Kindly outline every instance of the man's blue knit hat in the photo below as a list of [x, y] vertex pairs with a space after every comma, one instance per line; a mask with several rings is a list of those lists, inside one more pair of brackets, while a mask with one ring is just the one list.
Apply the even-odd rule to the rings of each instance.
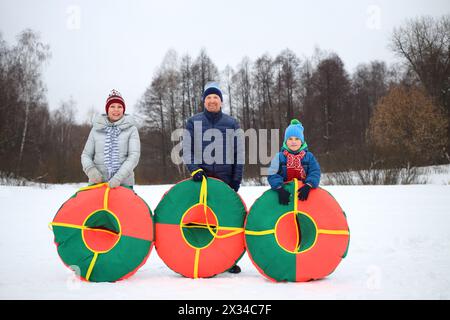
[[219, 96], [222, 102], [223, 102], [222, 92], [221, 91], [217, 82], [210, 82], [205, 85], [205, 86], [202, 98], [203, 102], [209, 94], [215, 94]]
[[300, 121], [296, 119], [292, 119], [290, 124], [286, 129], [284, 138], [284, 142], [285, 142], [289, 139], [288, 138], [293, 136], [299, 138], [303, 143], [304, 141], [304, 129]]

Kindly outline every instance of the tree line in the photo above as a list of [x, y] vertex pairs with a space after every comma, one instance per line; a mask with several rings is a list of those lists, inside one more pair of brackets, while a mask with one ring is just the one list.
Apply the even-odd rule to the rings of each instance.
[[75, 123], [74, 111], [75, 101], [71, 100], [62, 103], [57, 110], [50, 112], [46, 98], [46, 88], [42, 78], [43, 69], [51, 56], [49, 46], [43, 43], [37, 33], [28, 29], [20, 33], [14, 46], [9, 46], [0, 33], [0, 175], [4, 178], [25, 178], [32, 181], [41, 182], [59, 183], [85, 181], [81, 170], [80, 155], [90, 129], [89, 125], [80, 125]]
[[[348, 72], [339, 54], [316, 49], [311, 57], [301, 56], [287, 48], [274, 57], [266, 53], [254, 59], [245, 56], [235, 67], [227, 66], [221, 71], [203, 48], [195, 58], [187, 54], [180, 56], [173, 50], [169, 50], [152, 78], [151, 82], [136, 105], [136, 117], [140, 123], [141, 149], [141, 160], [136, 172], [138, 183], [171, 183], [187, 176], [184, 166], [172, 163], [171, 149], [180, 142], [171, 138], [174, 130], [183, 127], [190, 116], [203, 110], [201, 98], [204, 86], [209, 81], [219, 81], [224, 94], [224, 105], [228, 113], [238, 119], [243, 129], [268, 129], [270, 142], [270, 129], [279, 129], [278, 143], [281, 147], [284, 131], [291, 118], [298, 118], [305, 126], [305, 139], [319, 161], [324, 172], [414, 166], [449, 163], [450, 120], [450, 16], [437, 18], [423, 17], [409, 20], [392, 32], [389, 45], [402, 63], [388, 66], [384, 61], [372, 61], [358, 65], [352, 73]], [[43, 66], [50, 57], [49, 48], [42, 44], [35, 32], [27, 30], [19, 36], [17, 45], [11, 48], [0, 38], [0, 104], [2, 119], [0, 123], [0, 172], [51, 182], [85, 181], [78, 159], [90, 128], [88, 124], [76, 124], [71, 113], [75, 101], [62, 102], [57, 111], [49, 112], [45, 97], [45, 87], [41, 79]], [[245, 178], [260, 177], [260, 164], [246, 164]], [[248, 158], [250, 149], [248, 142], [245, 149]]]
[[[450, 71], [449, 48], [450, 20], [448, 15], [438, 19], [426, 17], [408, 21], [392, 33], [390, 48], [401, 58], [402, 63], [389, 66], [384, 61], [373, 61], [358, 65], [353, 73], [349, 74], [338, 54], [317, 49], [313, 56], [302, 58], [287, 48], [274, 57], [264, 54], [253, 61], [246, 57], [235, 67], [227, 66], [220, 72], [204, 49], [194, 58], [187, 54], [180, 57], [174, 50], [168, 51], [153, 79], [138, 104], [139, 114], [143, 120], [142, 136], [146, 154], [143, 158], [142, 174], [158, 181], [165, 181], [169, 175], [177, 179], [185, 176], [184, 167], [172, 164], [169, 151], [178, 142], [170, 140], [173, 130], [182, 127], [188, 117], [203, 110], [201, 99], [202, 89], [208, 80], [220, 80], [224, 94], [224, 102], [230, 115], [237, 117], [243, 129], [281, 129], [277, 141], [281, 147], [283, 133], [291, 118], [298, 118], [305, 126], [305, 139], [326, 172], [426, 165], [449, 163], [449, 111]], [[260, 165], [246, 164], [245, 177], [259, 177]], [[248, 158], [250, 149], [247, 143], [246, 152]]]

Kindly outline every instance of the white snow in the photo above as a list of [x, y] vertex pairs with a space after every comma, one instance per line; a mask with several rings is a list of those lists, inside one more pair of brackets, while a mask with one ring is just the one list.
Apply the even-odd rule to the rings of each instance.
[[[62, 203], [72, 195], [82, 185], [51, 185], [44, 189], [35, 186], [17, 187], [0, 185], [0, 255], [0, 299], [256, 299], [450, 299], [450, 185], [362, 186], [324, 186], [337, 200], [346, 212], [351, 233], [350, 247], [348, 255], [327, 279], [305, 283], [272, 283], [259, 274], [246, 254], [240, 262], [242, 273], [238, 274], [225, 273], [210, 279], [192, 279], [184, 278], [170, 270], [158, 256], [154, 247], [146, 264], [130, 279], [114, 283], [88, 283], [77, 280], [72, 272], [62, 264], [53, 241], [53, 234], [47, 225], [53, 218]], [[152, 186], [136, 186], [135, 190], [154, 210], [163, 195], [171, 185]], [[249, 208], [268, 187], [241, 187], [240, 193]]]
[[[427, 184], [450, 185], [450, 165], [441, 165], [421, 167], [416, 167], [410, 168], [410, 173], [406, 168], [401, 169], [397, 178], [397, 184], [406, 184], [401, 181], [411, 181], [412, 184]], [[357, 172], [353, 171], [342, 173], [343, 172], [337, 173], [337, 175], [344, 175], [349, 185], [361, 185], [363, 184]], [[331, 178], [336, 175], [336, 173], [323, 173], [321, 177], [321, 185], [334, 185], [333, 181], [337, 181]], [[363, 170], [361, 173], [367, 178], [377, 172], [379, 173], [374, 175], [382, 178], [384, 170]]]

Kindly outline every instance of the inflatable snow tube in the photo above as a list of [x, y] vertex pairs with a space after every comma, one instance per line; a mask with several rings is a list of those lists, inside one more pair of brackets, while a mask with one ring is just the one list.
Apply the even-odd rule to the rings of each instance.
[[226, 184], [218, 179], [210, 178], [204, 179], [201, 183], [190, 180], [184, 180], [173, 186], [163, 197], [155, 210], [155, 225], [156, 232], [155, 247], [159, 256], [170, 269], [186, 277], [193, 278], [207, 278], [212, 277], [229, 269], [241, 258], [245, 251], [243, 227], [247, 210], [241, 198]]
[[145, 202], [131, 188], [121, 187], [111, 189], [105, 183], [82, 188], [63, 204], [50, 224], [54, 233], [58, 253], [64, 264], [77, 272], [81, 279], [94, 282], [113, 282], [127, 278], [134, 274], [146, 261], [151, 251], [154, 240], [154, 228], [152, 212]]
[[273, 281], [303, 282], [323, 278], [332, 273], [347, 253], [350, 235], [345, 214], [336, 201], [328, 192], [320, 188], [311, 190], [307, 201], [299, 201], [297, 191], [301, 184], [295, 180], [283, 186], [294, 196], [289, 205], [280, 205], [278, 201], [278, 194], [272, 190], [266, 191], [252, 206], [245, 222], [245, 238], [247, 251], [252, 262], [261, 274]]

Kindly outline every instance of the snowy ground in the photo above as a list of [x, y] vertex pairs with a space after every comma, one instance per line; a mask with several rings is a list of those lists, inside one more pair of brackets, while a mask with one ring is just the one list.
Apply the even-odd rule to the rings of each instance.
[[[127, 280], [115, 283], [81, 283], [60, 261], [53, 243], [53, 234], [47, 227], [62, 203], [77, 190], [80, 185], [53, 185], [44, 190], [34, 186], [24, 187], [0, 186], [0, 299], [256, 299], [450, 299], [450, 185], [430, 185], [386, 186], [325, 186], [335, 197], [346, 212], [351, 232], [350, 248], [347, 256], [332, 275], [325, 279], [307, 283], [273, 283], [260, 276], [246, 254], [239, 264], [243, 271], [236, 275], [225, 273], [214, 278], [193, 280], [181, 277], [165, 266], [154, 248], [148, 261], [135, 275]], [[168, 185], [154, 186], [136, 186], [135, 190], [154, 210], [164, 192], [170, 189]], [[242, 187], [240, 193], [249, 208], [268, 187]]]

